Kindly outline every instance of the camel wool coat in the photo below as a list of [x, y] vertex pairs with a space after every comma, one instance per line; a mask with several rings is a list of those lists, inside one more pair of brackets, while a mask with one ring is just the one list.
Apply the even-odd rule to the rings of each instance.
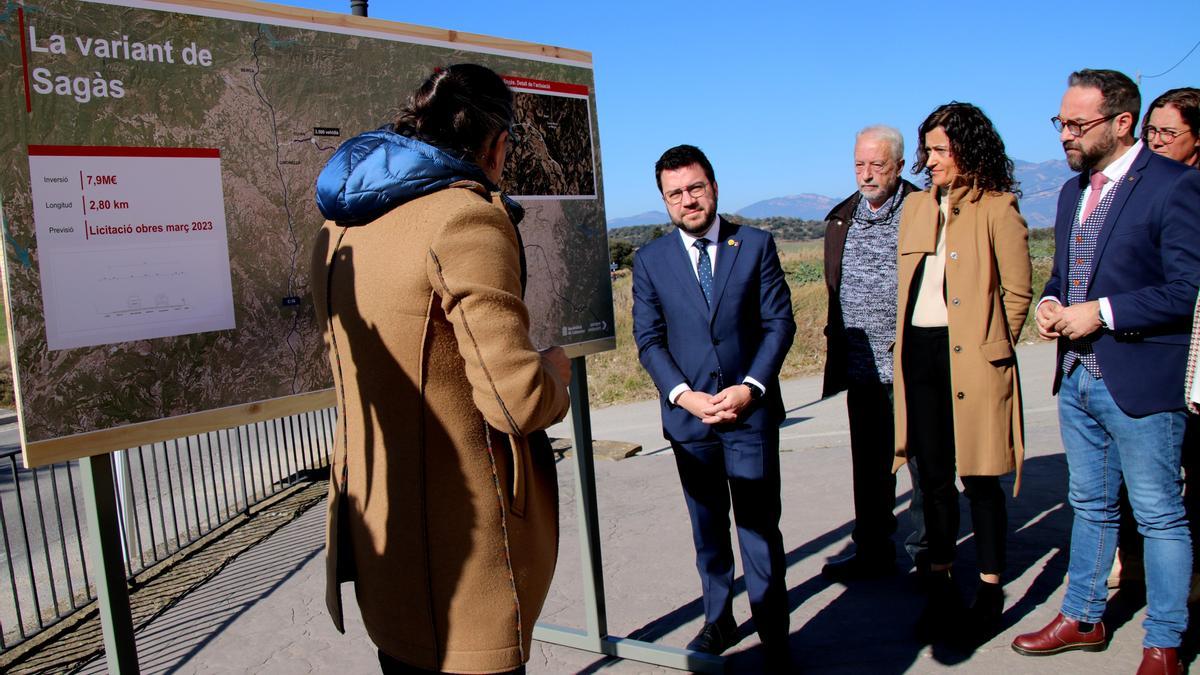
[[533, 627], [549, 588], [558, 552], [557, 472], [548, 443], [529, 445], [531, 434], [563, 418], [569, 405], [566, 386], [530, 343], [528, 314], [523, 302], [518, 236], [499, 195], [472, 181], [461, 181], [407, 201], [362, 226], [344, 226], [327, 221], [319, 232], [312, 259], [314, 299], [333, 370], [339, 413], [331, 472], [327, 537], [327, 603], [336, 626], [342, 630], [340, 582], [352, 581], [369, 637], [388, 655], [419, 668], [462, 674], [513, 670], [528, 660]]
[[[957, 469], [959, 476], [996, 476], [1017, 471], [1014, 495], [1019, 489], [1024, 446], [1020, 382], [1014, 348], [1027, 316], [1032, 297], [1028, 229], [1012, 193], [985, 192], [971, 185], [960, 185], [949, 190], [949, 215], [946, 222], [945, 277]], [[924, 256], [935, 253], [940, 215], [936, 187], [908, 196], [901, 217], [898, 246], [898, 330], [894, 348], [896, 451], [895, 470], [906, 461], [908, 437], [903, 355], [904, 335], [920, 283], [919, 273]]]

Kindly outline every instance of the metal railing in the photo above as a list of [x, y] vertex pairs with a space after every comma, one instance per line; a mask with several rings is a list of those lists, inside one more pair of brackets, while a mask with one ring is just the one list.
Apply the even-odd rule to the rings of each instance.
[[[172, 556], [263, 501], [326, 468], [333, 443], [335, 411], [331, 408], [253, 424], [220, 430], [113, 453], [127, 575], [130, 579]], [[89, 575], [82, 489], [77, 464], [70, 462], [32, 469], [22, 469], [19, 448], [0, 449], [0, 654], [32, 638], [94, 600], [96, 594]]]

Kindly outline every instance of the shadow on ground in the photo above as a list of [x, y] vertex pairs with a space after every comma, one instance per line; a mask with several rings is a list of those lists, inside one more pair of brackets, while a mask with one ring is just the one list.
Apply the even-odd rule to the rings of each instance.
[[[910, 670], [926, 646], [915, 638], [914, 623], [925, 603], [910, 568], [890, 578], [861, 581], [846, 586], [844, 592], [804, 624], [792, 626], [790, 646], [797, 668], [806, 672], [901, 673]], [[1012, 476], [1001, 479], [1009, 496], [1009, 552], [1006, 608], [998, 634], [1021, 622], [1038, 606], [1045, 603], [1065, 579], [1072, 514], [1066, 502], [1067, 468], [1063, 455], [1032, 457], [1025, 461], [1021, 496], [1011, 499]], [[652, 642], [703, 616], [702, 599], [697, 597], [631, 632], [629, 638]], [[968, 603], [974, 591], [976, 576], [969, 507], [961, 499], [962, 523], [956, 568], [959, 587]], [[854, 522], [849, 521], [791, 549], [786, 558], [789, 568], [843, 539], [848, 541]], [[986, 642], [974, 645], [936, 643], [930, 646], [933, 659], [946, 666], [967, 663], [978, 649], [995, 644]], [[726, 673], [764, 673], [760, 645], [728, 654]], [[817, 574], [788, 589], [789, 608], [794, 611], [832, 584]], [[1123, 602], [1115, 598], [1110, 605], [1112, 628], [1118, 631], [1140, 607], [1132, 597]], [[594, 674], [615, 661], [602, 657], [578, 672]], [[1010, 581], [1036, 570], [1036, 577], [1024, 588], [1014, 589]], [[754, 633], [752, 620], [738, 626], [741, 639]], [[901, 542], [911, 532], [904, 517], [895, 539]], [[733, 587], [739, 597], [746, 589], [740, 576]], [[911, 493], [905, 493], [899, 500], [906, 503]]]

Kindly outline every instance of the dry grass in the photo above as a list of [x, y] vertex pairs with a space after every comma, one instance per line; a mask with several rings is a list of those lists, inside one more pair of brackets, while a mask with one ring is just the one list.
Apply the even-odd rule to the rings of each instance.
[[[779, 243], [781, 262], [788, 277], [797, 329], [795, 340], [782, 368], [781, 378], [790, 378], [818, 373], [823, 368], [825, 347], [823, 332], [827, 308], [827, 300], [822, 277], [823, 261], [822, 241], [787, 241]], [[632, 316], [631, 275], [623, 270], [613, 283], [614, 309], [616, 320], [616, 350], [587, 356], [590, 404], [597, 408], [621, 403], [655, 398], [658, 392], [638, 361], [632, 337]], [[1032, 242], [1034, 298], [1039, 298], [1052, 264], [1052, 239], [1048, 249], [1044, 240]], [[11, 406], [13, 399], [12, 377], [4, 325], [0, 321], [0, 406]], [[1024, 341], [1036, 340], [1031, 316], [1022, 337]]]
[[632, 278], [629, 270], [622, 270], [613, 283], [613, 296], [616, 338], [617, 345], [615, 350], [587, 356], [587, 366], [590, 406], [596, 408], [631, 401], [654, 399], [658, 392], [638, 361], [637, 350], [632, 337]]
[[[820, 241], [784, 242], [780, 244], [781, 261], [788, 276], [797, 328], [796, 338], [783, 366], [781, 376], [787, 378], [819, 372], [824, 362], [824, 342], [823, 331], [827, 309], [824, 285], [819, 276], [816, 282], [797, 283], [793, 277], [811, 278], [814, 265], [819, 273], [822, 263], [822, 245]], [[597, 408], [620, 403], [656, 398], [658, 392], [638, 361], [632, 334], [632, 308], [631, 277], [628, 271], [623, 271], [613, 283], [617, 346], [615, 350], [587, 357], [590, 405]]]
[[[827, 300], [823, 279], [823, 244], [821, 240], [779, 242], [780, 257], [792, 294], [792, 304], [797, 330], [794, 342], [785, 360], [781, 373], [783, 379], [815, 374], [823, 370], [825, 355], [825, 342], [823, 330], [826, 322]], [[587, 356], [590, 403], [595, 408], [621, 403], [655, 398], [657, 394], [655, 387], [640, 365], [631, 332], [631, 275], [624, 270], [613, 284], [617, 350]], [[1038, 298], [1049, 274], [1052, 261], [1052, 240], [1049, 250], [1044, 244], [1032, 246], [1034, 299]], [[1031, 313], [1022, 336], [1023, 341], [1037, 340]]]

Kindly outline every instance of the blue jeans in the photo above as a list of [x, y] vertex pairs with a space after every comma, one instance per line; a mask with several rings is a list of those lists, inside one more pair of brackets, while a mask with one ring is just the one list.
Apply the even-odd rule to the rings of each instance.
[[1118, 490], [1124, 479], [1140, 534], [1146, 539], [1144, 553], [1147, 600], [1144, 647], [1179, 647], [1188, 619], [1187, 600], [1192, 565], [1190, 536], [1181, 493], [1180, 453], [1186, 414], [1183, 410], [1158, 413], [1138, 418], [1127, 416], [1114, 402], [1103, 380], [1093, 379], [1083, 367], [1077, 367], [1064, 379], [1058, 395], [1059, 422], [1069, 468], [1069, 501], [1074, 511], [1068, 585], [1061, 612], [1067, 618], [1092, 623], [1101, 622], [1107, 599], [1106, 579], [1114, 558], [1119, 521]]

